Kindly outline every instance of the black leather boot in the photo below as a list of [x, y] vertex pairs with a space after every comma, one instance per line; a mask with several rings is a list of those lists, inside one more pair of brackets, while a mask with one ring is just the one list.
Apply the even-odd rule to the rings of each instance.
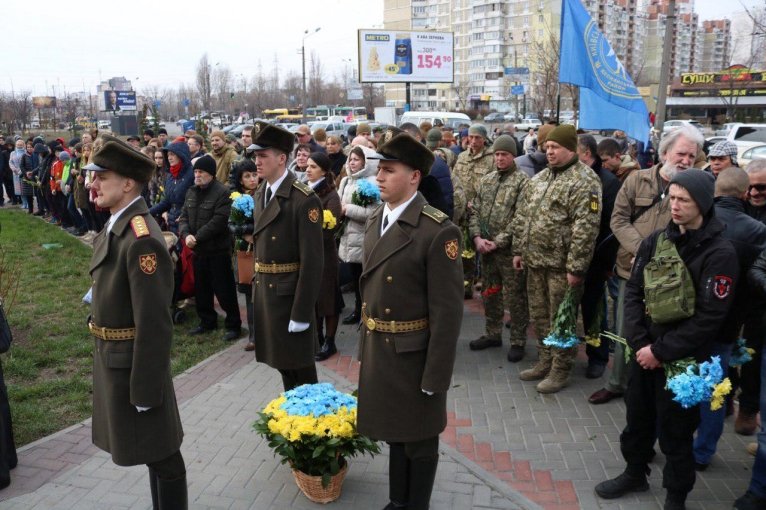
[[409, 483], [410, 487], [409, 496], [409, 500], [407, 508], [411, 510], [428, 510], [437, 469], [438, 461], [438, 457], [413, 459], [410, 462], [410, 470]]
[[157, 478], [159, 510], [188, 510], [188, 497], [186, 475], [182, 477], [174, 480], [164, 480]]
[[326, 336], [324, 339], [324, 343], [321, 349], [315, 356], [315, 361], [323, 361], [327, 359], [338, 352], [335, 343], [334, 336]]
[[152, 506], [153, 510], [159, 510], [158, 491], [158, 485], [156, 472], [153, 468], [149, 468], [149, 479], [151, 496], [152, 502]]
[[648, 490], [649, 486], [645, 474], [640, 473], [633, 470], [627, 470], [615, 478], [600, 483], [596, 485], [595, 490], [596, 494], [602, 498], [607, 499], [613, 499], [621, 497], [626, 494], [633, 492], [643, 492]]

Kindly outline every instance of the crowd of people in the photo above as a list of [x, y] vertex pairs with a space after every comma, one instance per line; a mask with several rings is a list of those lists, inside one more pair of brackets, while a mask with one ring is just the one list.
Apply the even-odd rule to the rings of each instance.
[[[539, 393], [557, 393], [573, 383], [577, 346], [556, 346], [544, 341], [553, 328], [560, 304], [573, 293], [581, 311], [582, 335], [609, 330], [628, 343], [602, 341], [587, 345], [585, 378], [603, 378], [613, 349], [612, 365], [604, 387], [588, 398], [593, 406], [625, 397], [628, 423], [620, 439], [627, 466], [624, 473], [595, 487], [599, 497], [612, 498], [647, 489], [646, 476], [656, 440], [667, 459], [662, 482], [667, 491], [665, 509], [681, 508], [694, 483], [694, 471], [709, 468], [726, 416], [736, 412], [735, 431], [744, 435], [755, 435], [766, 401], [763, 353], [766, 259], [766, 160], [755, 160], [742, 170], [737, 165], [735, 144], [720, 142], [708, 148], [694, 127], [680, 127], [653, 144], [631, 143], [621, 131], [600, 140], [569, 125], [546, 124], [520, 138], [509, 123], [492, 133], [481, 123], [450, 128], [428, 123], [373, 130], [365, 122], [353, 127], [348, 142], [301, 125], [294, 136], [265, 123], [245, 127], [239, 140], [215, 130], [207, 138], [191, 130], [173, 140], [149, 130], [127, 141], [155, 164], [141, 195], [149, 212], [165, 232], [168, 250], [176, 256], [173, 303], [193, 296], [199, 323], [190, 333], [204, 336], [219, 328], [214, 297], [224, 312], [224, 340], [235, 340], [242, 335], [236, 291], [245, 295], [249, 339], [244, 348], [281, 372], [285, 389], [316, 380], [315, 362], [335, 356], [337, 324], [376, 323], [362, 294], [370, 267], [369, 223], [381, 222], [381, 206], [390, 161], [411, 161], [410, 167], [428, 165], [415, 184], [437, 224], [449, 220], [460, 228], [462, 240], [444, 243], [448, 259], [462, 258], [464, 298], [480, 291], [486, 315], [485, 334], [469, 343], [471, 351], [502, 347], [504, 325], [511, 330], [507, 361], [517, 364], [533, 353], [527, 348], [528, 326], [534, 327], [537, 358], [532, 366], [520, 372], [520, 380], [534, 382]], [[87, 241], [109, 224], [109, 211], [98, 206], [89, 161], [111, 137], [92, 132], [69, 141], [0, 136], [0, 178], [7, 200]], [[691, 357], [700, 362], [716, 355], [735, 386], [722, 410], [684, 409], [672, 400], [661, 364]], [[696, 300], [691, 314], [668, 324], [653, 319], [644, 287], [644, 269], [660, 250], [671, 250], [689, 272]], [[744, 509], [766, 508], [766, 434], [761, 432], [758, 443], [748, 449], [756, 457], [751, 485], [734, 507]], [[273, 324], [283, 322], [291, 334], [312, 337], [306, 352], [283, 352], [275, 345]], [[754, 352], [750, 363], [729, 368], [731, 351], [741, 337]], [[276, 276], [297, 273], [299, 267], [274, 261], [290, 259], [311, 275], [314, 290], [301, 294], [302, 283]], [[273, 154], [288, 171], [278, 178], [265, 177]], [[310, 322], [295, 320], [297, 303], [312, 310]], [[345, 317], [343, 291], [353, 292], [354, 304]], [[412, 141], [418, 149], [406, 156], [391, 155]], [[251, 196], [249, 212], [238, 209], [237, 196]], [[269, 205], [276, 194], [283, 209]], [[281, 185], [288, 175], [290, 188]]]

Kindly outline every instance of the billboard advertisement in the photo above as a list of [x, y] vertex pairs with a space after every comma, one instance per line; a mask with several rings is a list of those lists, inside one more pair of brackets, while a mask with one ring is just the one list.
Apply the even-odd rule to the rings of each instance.
[[32, 101], [33, 107], [37, 109], [48, 108], [56, 108], [56, 98], [53, 96], [33, 96]]
[[104, 111], [110, 112], [127, 111], [134, 111], [137, 109], [136, 102], [136, 95], [135, 91], [118, 91], [110, 90], [108, 91], [104, 91]]
[[454, 39], [452, 32], [410, 31], [392, 31], [369, 29], [359, 29], [358, 34], [358, 65], [360, 82], [374, 82], [453, 83]]

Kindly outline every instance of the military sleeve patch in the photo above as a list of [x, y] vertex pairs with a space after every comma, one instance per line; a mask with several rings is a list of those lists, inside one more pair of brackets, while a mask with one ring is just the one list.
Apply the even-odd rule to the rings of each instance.
[[317, 208], [311, 208], [308, 212], [308, 218], [312, 223], [316, 223], [319, 219], [320, 214], [319, 213], [319, 209]]
[[457, 239], [451, 239], [453, 240], [446, 241], [444, 247], [445, 245], [445, 252], [447, 256], [450, 260], [456, 260], [458, 256], [459, 250], [459, 244]]
[[157, 257], [155, 252], [150, 254], [140, 255], [139, 258], [139, 265], [142, 272], [148, 275], [155, 274], [157, 267]]
[[595, 191], [591, 191], [590, 194], [590, 205], [589, 205], [591, 213], [597, 213], [600, 211], [600, 207], [598, 193]]
[[143, 217], [139, 215], [132, 218], [130, 224], [136, 238], [141, 238], [150, 235], [150, 231]]
[[729, 296], [731, 292], [732, 280], [730, 277], [722, 275], [717, 275], [714, 279], [713, 292], [716, 298], [723, 300]]

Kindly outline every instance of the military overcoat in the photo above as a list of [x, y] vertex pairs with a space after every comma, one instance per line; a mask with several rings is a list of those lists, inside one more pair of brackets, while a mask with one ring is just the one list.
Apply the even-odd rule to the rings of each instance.
[[[375, 439], [393, 442], [410, 442], [437, 436], [446, 426], [446, 397], [450, 384], [463, 311], [463, 278], [461, 236], [459, 229], [441, 212], [430, 206], [419, 193], [381, 238], [380, 232], [384, 206], [380, 206], [368, 219], [365, 232], [363, 270], [360, 280], [363, 310], [369, 317], [386, 321], [408, 321], [428, 319], [428, 329], [407, 333], [386, 333], [378, 330], [370, 331], [362, 322], [359, 352], [360, 366], [358, 412], [358, 431]], [[435, 392], [429, 396], [421, 390]]]
[[[289, 171], [268, 205], [264, 207], [265, 182], [260, 185], [255, 194], [254, 231], [254, 251], [256, 264], [299, 264], [296, 271], [277, 273], [255, 273], [253, 284], [253, 297], [255, 332], [255, 355], [257, 360], [276, 369], [291, 370], [313, 366], [316, 344], [315, 305], [319, 294], [323, 265], [322, 206], [320, 200], [310, 187], [297, 181]], [[304, 332], [288, 333], [289, 320], [311, 324]]]
[[[95, 346], [93, 372], [93, 410], [92, 433], [94, 445], [112, 454], [113, 461], [119, 465], [137, 465], [163, 460], [180, 449], [183, 435], [170, 369], [170, 353], [173, 331], [170, 307], [173, 293], [173, 265], [159, 227], [149, 212], [142, 198], [128, 207], [117, 220], [108, 234], [104, 228], [95, 239], [90, 271], [93, 280], [91, 322], [98, 327], [121, 329], [136, 327], [133, 340], [107, 341], [94, 337]], [[138, 412], [135, 406], [150, 407], [148, 411]]]

